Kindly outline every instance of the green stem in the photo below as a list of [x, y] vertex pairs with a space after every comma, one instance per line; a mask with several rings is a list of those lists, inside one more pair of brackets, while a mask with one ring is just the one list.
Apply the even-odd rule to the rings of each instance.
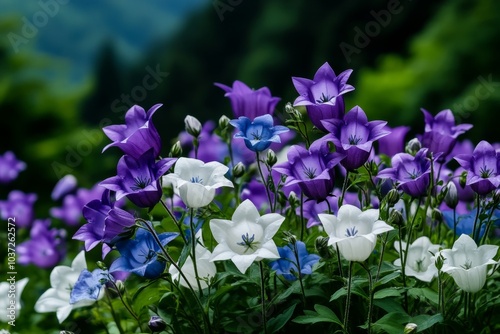
[[271, 198], [270, 191], [269, 191], [266, 179], [265, 179], [262, 171], [260, 158], [259, 153], [260, 152], [256, 152], [257, 162], [258, 170], [261, 177], [263, 183], [265, 187], [265, 189], [268, 199], [270, 207], [270, 211], [274, 213], [273, 202]]
[[343, 326], [346, 331], [348, 332], [348, 323], [350, 307], [351, 297], [351, 293], [352, 275], [353, 261], [349, 261], [348, 277], [347, 288], [347, 293], [345, 310]]
[[118, 331], [122, 334], [125, 333], [122, 328], [118, 317], [117, 316], [112, 305], [112, 302], [107, 289], [105, 291], [106, 296], [108, 300], [109, 305], [113, 319], [117, 326]]
[[130, 307], [125, 301], [122, 294], [118, 288], [118, 287], [114, 281], [110, 280], [109, 282], [112, 284], [116, 291], [116, 292], [120, 299], [122, 303], [127, 310], [130, 314], [136, 321], [138, 325], [142, 332], [142, 330], [140, 320], [139, 318], [133, 311]]
[[[377, 268], [377, 272], [375, 281], [378, 281], [380, 273], [383, 260], [383, 256], [385, 252], [385, 248], [388, 240], [388, 233], [385, 233], [383, 242], [382, 242], [380, 255], [378, 264]], [[400, 246], [401, 248], [401, 243]]]
[[305, 226], [304, 217], [304, 197], [303, 192], [301, 192], [300, 203], [300, 229], [301, 233], [300, 234], [300, 240], [303, 241], [304, 239]]
[[[484, 244], [485, 243], [491, 227], [494, 221], [491, 220], [495, 210], [494, 206], [491, 210], [487, 220], [485, 232], [481, 240], [480, 244]], [[480, 236], [480, 232], [479, 235], [477, 236]]]
[[306, 302], [306, 297], [304, 288], [302, 275], [301, 270], [301, 266], [298, 252], [296, 244], [296, 242], [293, 246], [294, 255], [296, 260], [296, 264], [298, 272], [298, 277], [300, 285], [301, 291], [304, 306], [305, 308]]
[[203, 296], [203, 293], [199, 279], [199, 277], [196, 259], [196, 246], [197, 242], [195, 234], [194, 217], [194, 210], [192, 207], [190, 210], [190, 217], [191, 241], [191, 246], [192, 244], [191, 252], [191, 256], [193, 263], [193, 267], [195, 275], [195, 278], [198, 286], [200, 298]]
[[362, 262], [360, 262], [361, 266], [364, 268], [368, 275], [369, 281], [369, 303], [368, 307], [367, 326], [368, 324], [367, 333], [371, 333], [371, 323], [373, 307], [373, 295], [374, 297], [373, 288], [373, 281], [371, 273], [368, 267]]
[[476, 209], [477, 209], [473, 227], [472, 236], [473, 240], [476, 241], [476, 233], [477, 233], [478, 236], [480, 234], [476, 232], [477, 224], [479, 220], [480, 206], [480, 196], [478, 193], [476, 196], [477, 201], [476, 204]]
[[453, 227], [454, 225], [453, 232], [453, 245], [456, 239], [456, 229], [457, 225], [456, 216], [456, 206], [453, 210]]
[[175, 217], [171, 211], [163, 200], [160, 200], [160, 202], [170, 217], [172, 219], [179, 230], [180, 234], [183, 239], [184, 242], [187, 243], [187, 239], [178, 220]]
[[350, 171], [346, 170], [346, 175], [343, 184], [342, 188], [341, 197], [339, 198], [338, 205], [339, 210], [341, 206], [342, 206], [347, 188], [349, 176], [349, 172]]
[[266, 309], [265, 302], [265, 282], [264, 271], [262, 263], [262, 261], [259, 261], [259, 265], [261, 280], [261, 307], [263, 326], [263, 330], [265, 334], [268, 334], [267, 327]]
[[[339, 248], [337, 243], [335, 244], [336, 250], [336, 254], [338, 265], [339, 273], [340, 277], [343, 277], [342, 263], [341, 260]], [[333, 214], [331, 207], [331, 206], [328, 200], [326, 200], [326, 201], [328, 208], [328, 212], [329, 214]]]

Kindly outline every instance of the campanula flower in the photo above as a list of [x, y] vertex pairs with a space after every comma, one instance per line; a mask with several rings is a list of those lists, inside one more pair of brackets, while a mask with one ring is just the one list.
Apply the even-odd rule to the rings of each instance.
[[[433, 260], [434, 255], [439, 251], [440, 245], [432, 244], [429, 238], [424, 236], [415, 240], [408, 248], [405, 270], [405, 274], [416, 278], [425, 282], [429, 282], [436, 276], [438, 272]], [[402, 241], [401, 243], [402, 251], [400, 248], [400, 244], [396, 241], [394, 244], [395, 249], [400, 255], [406, 251], [407, 243]], [[401, 258], [394, 261], [394, 265], [401, 267], [402, 263]]]
[[77, 190], [76, 194], [68, 194], [64, 197], [63, 202], [61, 207], [55, 207], [50, 209], [50, 213], [52, 217], [57, 218], [61, 220], [65, 223], [70, 226], [79, 226], [81, 222], [82, 218], [82, 210], [85, 204], [93, 200], [101, 197], [105, 189], [106, 188], [97, 185], [90, 189], [81, 188]]
[[102, 295], [103, 290], [100, 289], [109, 281], [114, 279], [107, 270], [97, 269], [91, 272], [86, 269], [83, 269], [73, 287], [70, 294], [70, 304], [74, 304], [80, 301], [85, 300], [98, 300]]
[[318, 69], [314, 76], [313, 80], [304, 78], [292, 77], [293, 84], [300, 95], [294, 102], [294, 106], [305, 106], [309, 117], [313, 125], [323, 131], [327, 131], [321, 121], [328, 119], [342, 119], [344, 115], [344, 108], [345, 110], [343, 95], [353, 90], [354, 87], [346, 83], [353, 70], [346, 70], [337, 76], [328, 63], [326, 62]]
[[278, 251], [281, 258], [270, 263], [270, 267], [275, 270], [278, 275], [282, 275], [286, 279], [292, 281], [297, 279], [297, 275], [304, 276], [312, 273], [312, 266], [318, 262], [321, 256], [314, 254], [309, 254], [303, 241], [297, 241], [282, 247], [278, 247]]
[[17, 227], [23, 227], [25, 228], [31, 226], [34, 218], [34, 210], [33, 205], [37, 199], [37, 195], [33, 193], [26, 194], [23, 192], [18, 190], [14, 190], [9, 193], [7, 200], [3, 201], [0, 201], [0, 215], [2, 219], [6, 220], [9, 218], [15, 218], [15, 222]]
[[267, 114], [268, 115], [259, 116], [252, 120], [249, 117], [241, 116], [236, 120], [231, 120], [229, 123], [239, 130], [234, 136], [234, 138], [240, 138], [244, 139], [246, 147], [252, 151], [256, 152], [260, 152], [267, 149], [273, 142], [280, 143], [281, 141], [279, 134], [290, 131], [287, 127], [278, 125], [274, 126], [274, 122], [272, 116]]
[[378, 143], [378, 152], [386, 155], [390, 157], [394, 156], [395, 154], [404, 152], [405, 142], [405, 135], [409, 132], [410, 128], [409, 126], [400, 126], [391, 128], [387, 125], [382, 129], [389, 132], [389, 134], [383, 137], [379, 138]]
[[66, 196], [66, 195], [75, 191], [77, 187], [77, 181], [76, 177], [70, 174], [67, 174], [58, 181], [54, 187], [53, 192], [52, 190], [51, 196], [52, 200], [56, 201], [61, 199]]
[[7, 184], [15, 180], [20, 172], [26, 170], [26, 164], [22, 161], [18, 160], [15, 155], [12, 151], [7, 151], [2, 155], [0, 155], [0, 184]]

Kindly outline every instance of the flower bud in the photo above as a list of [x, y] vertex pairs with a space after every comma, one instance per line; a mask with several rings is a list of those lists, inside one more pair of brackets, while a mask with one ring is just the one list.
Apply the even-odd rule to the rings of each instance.
[[421, 145], [420, 141], [416, 138], [414, 138], [407, 143], [405, 150], [408, 153], [412, 155], [414, 155], [421, 149]]
[[297, 241], [297, 237], [295, 235], [288, 231], [283, 231], [284, 238], [285, 242], [295, 245]]
[[409, 334], [416, 333], [417, 331], [417, 325], [414, 323], [408, 323], [405, 327], [403, 333], [405, 334]]
[[387, 222], [389, 225], [400, 226], [404, 225], [404, 219], [402, 214], [400, 211], [393, 209], [390, 214]]
[[103, 270], [107, 270], [107, 267], [105, 263], [101, 261], [97, 261], [96, 263], [97, 267]]
[[218, 124], [220, 129], [222, 130], [227, 128], [229, 124], [230, 120], [227, 116], [223, 115], [219, 118]]
[[202, 128], [202, 126], [199, 120], [192, 116], [188, 115], [184, 120], [185, 126], [186, 131], [191, 135], [196, 138], [200, 135]]
[[438, 270], [441, 270], [443, 266], [444, 262], [444, 258], [442, 254], [439, 252], [438, 254], [437, 252], [437, 257], [435, 259], [435, 265]]
[[492, 199], [493, 199], [493, 203], [497, 204], [500, 203], [500, 190], [496, 190], [493, 194]]
[[148, 325], [149, 329], [153, 332], [160, 332], [166, 329], [167, 325], [165, 321], [160, 317], [158, 316], [152, 316], [149, 321]]
[[171, 148], [170, 152], [169, 153], [169, 157], [181, 157], [183, 152], [182, 149], [180, 141], [177, 141]]
[[320, 236], [315, 240], [315, 247], [318, 253], [322, 258], [327, 259], [333, 258], [334, 254], [333, 250], [329, 245], [328, 247], [328, 242], [329, 238]]
[[285, 107], [285, 112], [291, 115], [291, 117], [297, 121], [302, 121], [302, 115], [298, 110], [294, 108], [290, 102], [288, 102]]
[[119, 280], [118, 279], [115, 283], [117, 289], [120, 294], [123, 294], [125, 291], [125, 286], [123, 282], [124, 281]]
[[288, 201], [292, 209], [293, 209], [297, 208], [300, 204], [300, 202], [295, 192], [291, 191], [288, 198]]
[[266, 162], [266, 164], [270, 167], [274, 166], [275, 165], [277, 161], [277, 157], [275, 153], [272, 149], [269, 149], [267, 153]]
[[432, 210], [431, 217], [434, 221], [442, 221], [442, 214], [440, 210], [436, 208], [435, 208]]
[[246, 169], [243, 163], [241, 162], [240, 162], [234, 166], [232, 172], [233, 172], [233, 176], [236, 178], [242, 177], [245, 173]]
[[392, 189], [387, 193], [386, 197], [387, 203], [389, 206], [389, 207], [393, 207], [400, 199], [400, 195], [398, 191], [396, 189]]
[[444, 201], [449, 208], [454, 209], [455, 209], [458, 203], [458, 194], [456, 186], [453, 182], [450, 182], [446, 185], [445, 190], [446, 188], [446, 193], [444, 197]]
[[467, 171], [463, 171], [460, 176], [459, 179], [459, 184], [461, 188], [465, 188], [467, 180]]

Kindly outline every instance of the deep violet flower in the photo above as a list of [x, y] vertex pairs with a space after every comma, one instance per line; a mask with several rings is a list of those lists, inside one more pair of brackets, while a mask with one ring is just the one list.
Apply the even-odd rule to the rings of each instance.
[[6, 220], [9, 218], [14, 218], [17, 226], [25, 228], [31, 226], [34, 218], [34, 213], [33, 204], [37, 199], [37, 195], [33, 193], [26, 194], [23, 192], [18, 190], [14, 190], [9, 193], [7, 200], [3, 201], [0, 201], [0, 215], [2, 219]]
[[259, 116], [252, 120], [244, 116], [240, 116], [237, 120], [231, 120], [229, 123], [239, 130], [234, 136], [234, 138], [240, 138], [244, 139], [246, 147], [252, 151], [256, 152], [260, 152], [267, 149], [274, 142], [280, 143], [281, 141], [279, 134], [290, 131], [287, 127], [278, 125], [274, 126], [274, 122], [271, 115], [262, 115], [264, 116]]
[[312, 266], [320, 260], [320, 256], [315, 254], [309, 254], [303, 241], [296, 241], [295, 244], [291, 243], [283, 247], [278, 247], [278, 251], [281, 258], [270, 263], [271, 269], [275, 270], [278, 275], [282, 275], [286, 279], [292, 281], [297, 279], [298, 275], [302, 276], [307, 275], [312, 273]]
[[22, 161], [18, 160], [15, 155], [12, 151], [8, 151], [1, 155], [0, 156], [0, 184], [7, 184], [15, 180], [20, 172], [26, 169], [26, 164]]
[[409, 126], [400, 126], [392, 128], [386, 125], [383, 129], [391, 133], [383, 137], [378, 140], [378, 148], [379, 146], [378, 152], [387, 156], [391, 157], [398, 153], [403, 153], [405, 144], [405, 135], [409, 132], [410, 128]]
[[321, 121], [328, 119], [342, 119], [344, 115], [344, 105], [343, 94], [354, 90], [354, 87], [346, 83], [353, 70], [346, 70], [337, 76], [328, 63], [326, 62], [318, 69], [314, 76], [313, 80], [304, 78], [292, 77], [293, 84], [300, 95], [294, 102], [294, 106], [305, 106], [309, 117], [314, 126], [321, 130], [327, 132]]
[[77, 180], [74, 175], [68, 174], [63, 177], [58, 181], [53, 190], [51, 194], [51, 196], [52, 200], [56, 201], [64, 197], [75, 190], [77, 186]]

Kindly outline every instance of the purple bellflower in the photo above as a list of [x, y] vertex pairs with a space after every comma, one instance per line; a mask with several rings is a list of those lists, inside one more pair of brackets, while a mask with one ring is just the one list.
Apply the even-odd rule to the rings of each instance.
[[[112, 273], [116, 271], [124, 271], [133, 273], [150, 279], [159, 277], [165, 269], [166, 263], [158, 259], [158, 255], [161, 251], [159, 246], [150, 232], [141, 228], [136, 231], [135, 239], [128, 239], [117, 242], [116, 247], [122, 256], [113, 262], [109, 270]], [[177, 237], [179, 233], [162, 233], [157, 236], [164, 247], [171, 241]]]
[[305, 106], [309, 117], [314, 126], [321, 130], [327, 132], [321, 121], [328, 119], [342, 119], [344, 115], [344, 103], [343, 94], [354, 90], [354, 87], [346, 83], [353, 70], [346, 70], [337, 76], [327, 62], [318, 69], [314, 76], [313, 80], [296, 77], [292, 77], [293, 84], [300, 95], [294, 102], [294, 106]]
[[83, 269], [73, 287], [70, 294], [70, 304], [74, 304], [82, 300], [98, 300], [101, 292], [101, 288], [108, 282], [114, 279], [107, 270], [97, 269], [91, 272], [86, 269]]
[[169, 158], [165, 158], [155, 162], [154, 150], [150, 149], [137, 159], [129, 155], [122, 156], [117, 165], [117, 176], [109, 178], [101, 182], [100, 185], [112, 191], [115, 191], [117, 200], [119, 200], [125, 196], [133, 203], [138, 206], [146, 208], [152, 207], [158, 203], [161, 198], [162, 190], [159, 180], [169, 169], [174, 164], [177, 159]]
[[405, 137], [408, 132], [409, 132], [410, 128], [409, 126], [400, 126], [392, 128], [386, 125], [383, 129], [391, 133], [383, 137], [378, 140], [379, 153], [387, 155], [389, 158], [399, 153], [404, 153]]
[[475, 148], [472, 154], [464, 154], [456, 156], [455, 159], [467, 172], [467, 176], [466, 185], [470, 186], [473, 191], [480, 195], [485, 195], [496, 189], [500, 186], [500, 153], [497, 153], [494, 147], [486, 141], [481, 141]]
[[250, 119], [255, 119], [256, 117], [268, 114], [272, 115], [277, 104], [281, 99], [277, 97], [272, 97], [269, 88], [263, 87], [257, 90], [253, 90], [241, 81], [235, 81], [232, 87], [227, 86], [219, 83], [215, 83], [216, 86], [222, 89], [227, 93], [224, 95], [230, 99], [234, 116], [238, 118], [244, 116]]
[[125, 116], [125, 124], [108, 126], [103, 128], [104, 132], [113, 143], [107, 145], [103, 150], [104, 151], [113, 146], [119, 147], [125, 154], [133, 157], [138, 158], [152, 148], [155, 158], [159, 155], [161, 148], [161, 142], [159, 134], [152, 121], [152, 116], [163, 104], [156, 104], [146, 112], [143, 108], [137, 105], [132, 106], [127, 112]]
[[74, 175], [68, 174], [63, 177], [58, 181], [53, 190], [51, 194], [51, 196], [52, 200], [57, 201], [61, 199], [67, 195], [75, 191], [77, 187], [77, 180]]
[[15, 154], [11, 151], [7, 151], [3, 155], [0, 155], [0, 184], [7, 184], [15, 180], [20, 172], [26, 169], [26, 164], [16, 158]]
[[322, 138], [322, 140], [332, 141], [336, 147], [338, 152], [346, 155], [340, 164], [350, 171], [361, 167], [368, 159], [373, 146], [373, 142], [391, 133], [383, 129], [387, 122], [383, 121], [368, 121], [366, 114], [359, 106], [354, 106], [345, 116], [343, 120], [338, 119], [322, 120], [324, 127], [331, 133]]
[[428, 148], [430, 152], [435, 154], [440, 153], [443, 160], [451, 151], [455, 145], [458, 136], [471, 129], [473, 125], [469, 124], [465, 124], [455, 125], [455, 120], [452, 111], [449, 109], [443, 110], [433, 117], [427, 110], [421, 109], [424, 114], [425, 122], [425, 131], [421, 138], [422, 146]]
[[51, 268], [61, 261], [65, 254], [65, 244], [66, 230], [60, 229], [50, 228], [50, 219], [46, 219], [42, 220], [36, 220], [34, 221], [30, 231], [30, 239], [21, 243], [17, 246], [18, 260], [20, 264], [26, 265], [31, 263], [40, 268]]
[[331, 153], [325, 141], [317, 140], [310, 146], [309, 150], [297, 145], [292, 146], [289, 150], [287, 154], [288, 161], [274, 166], [272, 169], [287, 176], [284, 187], [288, 187], [297, 184], [306, 197], [318, 201], [323, 201], [332, 193], [334, 186], [334, 167], [344, 158], [344, 154]]
[[23, 192], [18, 190], [14, 190], [9, 193], [7, 201], [0, 201], [0, 215], [2, 219], [6, 220], [9, 218], [15, 218], [15, 222], [18, 227], [25, 228], [30, 227], [34, 219], [34, 213], [33, 204], [37, 199], [37, 195], [33, 193], [26, 194]]
[[82, 216], [82, 210], [85, 204], [93, 200], [101, 197], [105, 188], [95, 184], [94, 188], [88, 189], [81, 188], [77, 190], [76, 194], [69, 194], [64, 197], [63, 202], [61, 207], [55, 207], [50, 209], [50, 214], [55, 218], [61, 219], [65, 223], [70, 226], [79, 226], [81, 222]]
[[279, 134], [290, 131], [287, 127], [278, 125], [274, 127], [272, 115], [257, 116], [253, 121], [247, 117], [241, 116], [236, 120], [231, 120], [229, 123], [239, 130], [234, 136], [234, 138], [243, 138], [247, 148], [255, 152], [260, 152], [266, 150], [274, 142], [280, 143], [281, 141]]
[[283, 247], [278, 247], [278, 251], [281, 258], [270, 263], [271, 269], [275, 270], [278, 275], [282, 275], [286, 280], [293, 281], [297, 279], [298, 275], [302, 276], [312, 273], [312, 266], [320, 260], [320, 256], [315, 254], [308, 254], [305, 243], [301, 241], [298, 241], [294, 244], [290, 244]]
[[110, 247], [119, 239], [119, 235], [127, 231], [127, 229], [135, 224], [135, 219], [133, 215], [128, 212], [117, 207], [115, 207], [115, 203], [111, 199], [109, 190], [105, 190], [101, 200], [94, 200], [86, 204], [83, 208], [82, 212], [87, 224], [85, 224], [74, 234], [73, 239], [85, 242], [85, 250], [89, 251], [102, 242], [103, 243], [102, 252], [103, 259], [111, 249]]
[[397, 182], [400, 188], [406, 193], [414, 197], [419, 197], [427, 194], [427, 189], [430, 183], [431, 161], [426, 156], [428, 149], [422, 147], [415, 156], [405, 153], [399, 153], [392, 158], [392, 168], [386, 168], [378, 173], [377, 178], [386, 179], [390, 179], [394, 182]]

